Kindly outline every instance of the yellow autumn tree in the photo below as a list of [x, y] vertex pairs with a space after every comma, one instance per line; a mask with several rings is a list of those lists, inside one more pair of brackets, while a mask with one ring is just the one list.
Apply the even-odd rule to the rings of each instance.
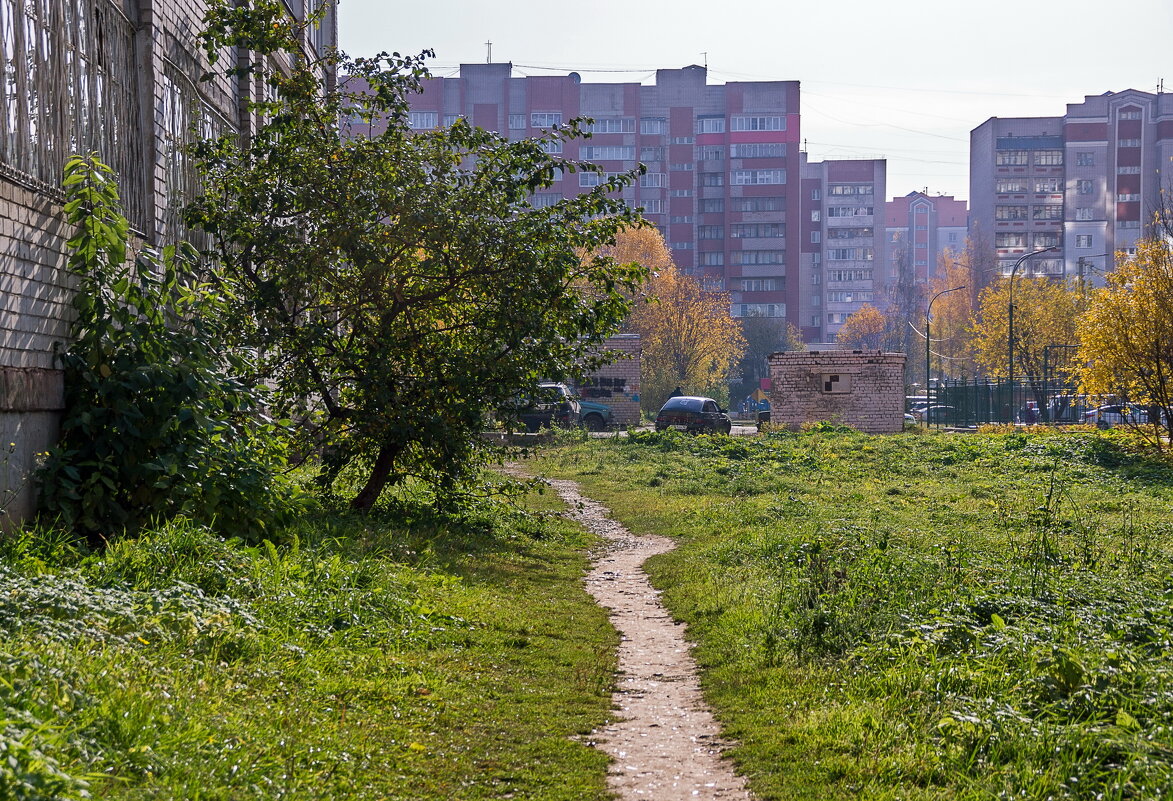
[[[971, 266], [971, 255], [968, 251], [958, 254], [948, 250], [941, 256], [937, 273], [928, 291], [926, 301], [936, 298], [932, 308], [931, 330], [933, 374], [951, 378], [976, 374], [971, 325], [974, 317], [979, 290], [977, 279]], [[965, 287], [959, 291], [944, 292], [957, 287]], [[923, 337], [920, 342], [923, 349]]]
[[[1075, 373], [1074, 348], [1078, 340], [1079, 319], [1087, 307], [1086, 294], [1076, 282], [1055, 281], [1045, 278], [1017, 277], [1013, 285], [1014, 317], [1014, 373], [1016, 382], [1025, 380], [1040, 408], [1046, 408], [1045, 378], [1052, 382], [1072, 380]], [[1006, 377], [1009, 369], [1008, 357], [1010, 281], [1003, 278], [980, 292], [978, 314], [971, 326], [976, 362], [992, 376]]]
[[650, 413], [656, 411], [677, 386], [687, 393], [708, 395], [727, 403], [727, 381], [745, 350], [746, 345], [740, 322], [730, 314], [731, 300], [728, 293], [705, 291], [697, 281], [681, 272], [672, 261], [670, 253], [658, 231], [649, 227], [628, 230], [620, 234], [610, 255], [622, 261], [636, 261], [651, 269], [645, 297], [629, 318], [626, 329], [641, 335], [641, 406]]
[[875, 306], [867, 304], [849, 316], [844, 322], [837, 333], [836, 340], [839, 345], [847, 349], [872, 350], [883, 349], [887, 340], [890, 326], [888, 317]]
[[1150, 415], [1152, 440], [1160, 448], [1161, 437], [1173, 434], [1173, 280], [1173, 251], [1168, 241], [1148, 239], [1137, 243], [1137, 255], [1122, 261], [1114, 272], [1107, 274], [1106, 286], [1091, 293], [1088, 310], [1080, 320], [1078, 361], [1081, 365], [1080, 376], [1083, 391], [1096, 395], [1116, 395], [1144, 405], [1160, 407], [1164, 415]]

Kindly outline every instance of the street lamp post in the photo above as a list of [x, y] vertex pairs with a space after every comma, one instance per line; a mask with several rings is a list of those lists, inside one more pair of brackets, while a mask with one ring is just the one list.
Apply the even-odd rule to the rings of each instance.
[[1058, 250], [1058, 246], [1051, 246], [1024, 254], [1015, 261], [1010, 272], [1009, 279], [1008, 330], [1008, 369], [1009, 405], [1008, 422], [1013, 423], [1014, 419], [1014, 375], [1013, 371], [1014, 325], [1014, 307], [1013, 298], [1014, 280], [1019, 266], [1031, 257], [1050, 251]]
[[930, 334], [931, 318], [931, 309], [933, 304], [941, 295], [967, 288], [965, 284], [960, 286], [943, 290], [935, 294], [929, 302], [926, 310], [925, 331], [925, 366], [926, 372], [925, 379], [926, 409], [929, 400], [930, 374], [930, 348], [931, 338]]

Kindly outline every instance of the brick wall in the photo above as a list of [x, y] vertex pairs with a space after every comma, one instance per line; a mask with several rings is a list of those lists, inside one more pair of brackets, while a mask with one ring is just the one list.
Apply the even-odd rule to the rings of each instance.
[[603, 346], [605, 350], [622, 354], [618, 360], [601, 368], [583, 380], [577, 388], [581, 397], [606, 404], [612, 408], [615, 423], [620, 426], [635, 425], [640, 421], [640, 392], [641, 346], [639, 334], [624, 334], [610, 337]]
[[893, 433], [903, 429], [904, 399], [903, 373], [906, 360], [905, 353], [858, 351], [819, 351], [774, 353], [769, 358], [772, 387], [770, 397], [772, 422], [795, 430], [805, 423], [826, 421], [840, 423], [868, 433]]

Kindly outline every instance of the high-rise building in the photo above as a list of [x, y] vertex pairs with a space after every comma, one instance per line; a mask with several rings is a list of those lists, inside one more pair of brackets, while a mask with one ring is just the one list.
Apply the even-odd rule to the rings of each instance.
[[[794, 232], [800, 230], [799, 165], [799, 84], [795, 81], [708, 83], [702, 66], [657, 70], [654, 84], [583, 82], [575, 72], [565, 76], [513, 77], [510, 63], [461, 64], [459, 77], [428, 79], [422, 94], [412, 97], [409, 121], [418, 130], [449, 124], [462, 116], [474, 125], [516, 138], [531, 137], [576, 117], [592, 117], [591, 138], [566, 143], [560, 155], [567, 159], [593, 162], [614, 173], [645, 164], [648, 172], [622, 195], [662, 231], [678, 266], [710, 288], [730, 291], [734, 316], [764, 316], [799, 324], [799, 284], [794, 275], [800, 252]], [[533, 196], [532, 203], [553, 203], [597, 185], [598, 174], [566, 173], [553, 187]]]
[[1052, 252], [1032, 258], [1019, 272], [1096, 280], [1114, 266], [1114, 253], [1132, 251], [1162, 203], [1161, 190], [1170, 182], [1173, 153], [1173, 96], [1127, 90], [1086, 97], [1082, 103], [1069, 104], [1063, 117], [989, 119], [971, 132], [970, 196], [972, 236], [995, 255], [1000, 271], [1008, 273], [1017, 258], [1036, 249], [1055, 248]]
[[899, 281], [902, 271], [907, 270], [912, 283], [926, 285], [936, 279], [941, 257], [947, 252], [960, 253], [965, 249], [968, 221], [967, 203], [945, 195], [930, 195], [915, 190], [906, 196], [893, 198], [885, 204], [885, 217], [887, 248], [886, 279], [889, 283]]
[[877, 226], [877, 220], [883, 221], [883, 199], [886, 194], [886, 161], [868, 159], [807, 162], [803, 153], [801, 190], [802, 222], [800, 271], [802, 331], [807, 342], [832, 342], [846, 319], [865, 305], [886, 306], [885, 246], [883, 228]]

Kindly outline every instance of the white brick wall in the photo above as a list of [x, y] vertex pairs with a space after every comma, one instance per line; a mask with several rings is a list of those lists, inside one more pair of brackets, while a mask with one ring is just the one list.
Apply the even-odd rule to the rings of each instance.
[[894, 433], [903, 429], [904, 399], [903, 374], [906, 354], [875, 351], [805, 351], [772, 354], [769, 359], [772, 388], [770, 393], [771, 421], [795, 430], [805, 423], [826, 421], [844, 424], [868, 433]]

